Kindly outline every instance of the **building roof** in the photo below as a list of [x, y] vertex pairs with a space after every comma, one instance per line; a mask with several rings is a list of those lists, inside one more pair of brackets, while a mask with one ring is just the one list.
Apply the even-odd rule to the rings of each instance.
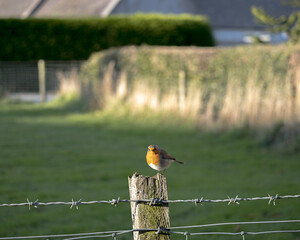
[[0, 17], [4, 18], [13, 17], [21, 18], [32, 17], [59, 18], [78, 17], [100, 17], [106, 16], [110, 14], [112, 9], [116, 6], [120, 0], [0, 0]]
[[31, 9], [32, 5], [34, 5], [36, 1], [32, 0], [0, 0], [0, 17], [3, 18], [14, 17], [19, 18], [23, 18], [28, 10]]
[[79, 17], [94, 16], [104, 16], [109, 15], [110, 12], [107, 12], [107, 8], [114, 2], [118, 2], [110, 0], [69, 0], [65, 1], [59, 0], [47, 0], [34, 14], [35, 17], [76, 17], [81, 16]]
[[21, 18], [32, 17], [62, 17], [60, 18], [71, 17], [106, 16], [112, 14], [131, 14], [139, 12], [143, 12], [147, 13], [152, 12], [171, 14], [169, 13], [178, 14], [185, 13], [206, 15], [209, 19], [213, 28], [250, 29], [257, 29], [262, 27], [255, 22], [254, 18], [251, 12], [251, 5], [260, 6], [264, 8], [266, 12], [273, 16], [287, 15], [295, 10], [291, 7], [282, 5], [282, 0], [162, 0], [82, 0], [0, 0], [0, 17], [4, 18], [11, 17], [17, 17]]

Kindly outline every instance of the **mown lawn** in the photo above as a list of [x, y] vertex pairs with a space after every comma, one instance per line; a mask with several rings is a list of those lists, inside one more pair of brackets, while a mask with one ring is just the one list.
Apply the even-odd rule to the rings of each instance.
[[[238, 130], [227, 132], [206, 132], [189, 123], [172, 116], [131, 116], [110, 112], [77, 112], [68, 110], [57, 104], [39, 104], [1, 103], [0, 108], [0, 203], [9, 203], [26, 202], [28, 197], [32, 202], [38, 198], [40, 202], [81, 200], [109, 200], [114, 198], [129, 199], [127, 177], [135, 172], [146, 175], [153, 175], [157, 173], [147, 166], [145, 160], [146, 149], [149, 144], [158, 144], [180, 160], [185, 161], [185, 165], [174, 165], [165, 173], [168, 183], [169, 199], [191, 199], [203, 197], [207, 199], [222, 199], [235, 196], [244, 197], [296, 194], [300, 194], [300, 153], [291, 153], [283, 150], [267, 149], [260, 142], [249, 130]], [[87, 205], [79, 206], [79, 210], [65, 206], [55, 206], [32, 208], [29, 212], [28, 207], [1, 207], [0, 212], [0, 237], [11, 236], [37, 235], [88, 232], [127, 229], [131, 228], [130, 206], [125, 202], [114, 207], [109, 205]], [[217, 204], [207, 203], [202, 205], [186, 204], [170, 204], [171, 226], [177, 226], [236, 221], [282, 220], [300, 218], [300, 199], [277, 200], [275, 207], [267, 201], [242, 202], [238, 205]], [[269, 225], [213, 228], [200, 230], [219, 231], [257, 231], [287, 229], [299, 229], [299, 224]], [[263, 235], [263, 239], [300, 239], [300, 234]], [[207, 239], [240, 239], [240, 236], [233, 237], [227, 236], [218, 237], [208, 236]], [[118, 236], [118, 239], [132, 239], [132, 234]], [[261, 236], [246, 236], [246, 239], [262, 239]], [[177, 236], [172, 239], [185, 239], [185, 236]], [[189, 237], [194, 240], [199, 237]]]

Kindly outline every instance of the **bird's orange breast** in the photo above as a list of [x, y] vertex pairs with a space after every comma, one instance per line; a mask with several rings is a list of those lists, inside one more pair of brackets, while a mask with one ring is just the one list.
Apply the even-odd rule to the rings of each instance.
[[146, 159], [149, 166], [151, 163], [155, 165], [159, 165], [159, 151], [157, 150], [153, 150], [155, 151], [148, 151], [146, 157]]

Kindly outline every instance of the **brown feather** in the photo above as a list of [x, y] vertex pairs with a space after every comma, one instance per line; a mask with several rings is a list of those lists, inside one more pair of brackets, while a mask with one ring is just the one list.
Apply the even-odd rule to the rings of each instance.
[[184, 164], [184, 162], [174, 159], [174, 161], [178, 162], [176, 163]]
[[163, 159], [167, 159], [176, 160], [176, 159], [165, 151], [166, 150], [160, 149], [160, 153]]
[[173, 160], [178, 163], [183, 164], [185, 163], [183, 162], [178, 160], [166, 152], [165, 150], [161, 149], [160, 148], [160, 153], [162, 157], [162, 158], [166, 159], [170, 159]]

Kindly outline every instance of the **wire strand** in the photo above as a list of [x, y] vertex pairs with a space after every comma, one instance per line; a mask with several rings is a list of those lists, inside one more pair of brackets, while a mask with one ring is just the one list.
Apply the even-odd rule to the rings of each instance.
[[184, 226], [180, 226], [167, 228], [151, 229], [139, 229], [121, 230], [113, 231], [93, 232], [87, 233], [67, 234], [49, 235], [33, 236], [11, 237], [0, 237], [0, 240], [9, 240], [26, 239], [49, 238], [64, 238], [64, 240], [73, 240], [89, 238], [114, 237], [114, 238], [119, 235], [134, 232], [143, 232], [147, 231], [158, 232], [167, 232], [171, 234], [192, 235], [213, 235], [211, 234], [218, 235], [253, 235], [266, 234], [277, 233], [296, 233], [300, 232], [300, 229], [292, 230], [275, 230], [271, 231], [251, 232], [224, 232], [189, 232], [171, 231], [178, 229], [186, 229], [199, 228], [220, 226], [229, 225], [236, 225], [259, 224], [267, 224], [290, 223], [299, 223], [300, 220], [289, 220], [267, 221], [241, 222], [218, 223], [198, 225]]
[[234, 225], [242, 225], [259, 224], [269, 224], [286, 223], [299, 223], [300, 221], [300, 220], [279, 220], [277, 221], [262, 221], [244, 222], [237, 222], [219, 223], [205, 224], [201, 225], [183, 226], [175, 227], [171, 227], [168, 229], [178, 229], [195, 228], [214, 227], [217, 226]]
[[0, 207], [13, 207], [24, 206], [33, 207], [37, 208], [39, 206], [65, 205], [71, 205], [70, 209], [75, 206], [78, 210], [79, 205], [102, 204], [109, 204], [115, 206], [120, 203], [136, 202], [139, 203], [151, 203], [151, 205], [163, 204], [174, 203], [192, 203], [196, 204], [209, 203], [228, 203], [229, 206], [232, 203], [239, 204], [240, 201], [250, 201], [263, 200], [267, 200], [269, 205], [273, 202], [275, 206], [275, 201], [279, 199], [285, 199], [300, 198], [300, 195], [290, 195], [280, 196], [277, 194], [274, 196], [269, 195], [264, 197], [246, 197], [242, 198], [237, 196], [233, 198], [229, 197], [225, 199], [209, 199], [199, 198], [195, 199], [177, 200], [166, 200], [154, 198], [152, 199], [143, 199], [135, 200], [121, 199], [119, 198], [110, 200], [86, 201], [81, 201], [81, 199], [77, 201], [72, 200], [67, 202], [60, 201], [52, 202], [40, 202], [37, 200], [32, 202], [27, 199], [27, 202], [19, 203], [4, 203], [0, 204]]
[[45, 238], [62, 237], [73, 237], [88, 236], [97, 235], [101, 235], [105, 234], [110, 236], [115, 233], [124, 232], [131, 232], [134, 230], [122, 230], [118, 231], [112, 231], [96, 232], [84, 233], [66, 234], [48, 235], [30, 236], [12, 237], [0, 237], [0, 240], [20, 239], [28, 239]]

